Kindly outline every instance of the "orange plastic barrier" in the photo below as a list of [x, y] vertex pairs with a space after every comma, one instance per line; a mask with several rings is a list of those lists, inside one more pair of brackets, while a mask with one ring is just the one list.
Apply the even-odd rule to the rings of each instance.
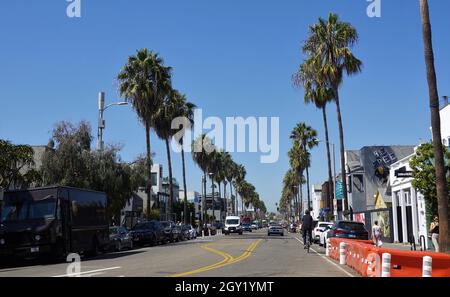
[[450, 255], [441, 253], [396, 250], [392, 249], [378, 248], [374, 246], [371, 241], [330, 238], [329, 255], [332, 259], [339, 261], [339, 250], [341, 241], [346, 243], [346, 264], [363, 276], [368, 276], [377, 277], [381, 276], [382, 253], [389, 253], [391, 256], [391, 277], [422, 277], [423, 256], [430, 256], [432, 259], [432, 277], [450, 277]]

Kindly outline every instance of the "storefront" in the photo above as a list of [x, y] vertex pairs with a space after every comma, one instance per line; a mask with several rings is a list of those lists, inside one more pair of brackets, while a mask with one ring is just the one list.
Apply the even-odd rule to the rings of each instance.
[[390, 182], [392, 190], [392, 205], [394, 242], [408, 243], [413, 241], [417, 244], [420, 244], [420, 240], [425, 241], [426, 247], [428, 247], [425, 206], [424, 196], [412, 186], [412, 172], [409, 163], [410, 159], [415, 155], [413, 154], [401, 160], [400, 160], [392, 165], [390, 171]]

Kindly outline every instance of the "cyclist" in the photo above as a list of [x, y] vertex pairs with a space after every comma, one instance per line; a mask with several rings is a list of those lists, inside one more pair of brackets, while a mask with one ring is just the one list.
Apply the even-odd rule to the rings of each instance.
[[312, 239], [311, 241], [312, 235], [313, 223], [313, 219], [311, 215], [309, 210], [306, 210], [302, 220], [302, 227], [301, 227], [303, 239], [304, 246], [305, 250], [307, 248], [306, 241], [306, 236], [308, 233], [309, 237], [309, 245], [311, 245]]

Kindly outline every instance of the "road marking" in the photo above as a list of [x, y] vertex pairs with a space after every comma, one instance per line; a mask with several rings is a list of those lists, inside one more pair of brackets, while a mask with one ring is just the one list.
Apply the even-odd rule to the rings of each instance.
[[225, 258], [223, 260], [217, 263], [196, 269], [191, 271], [175, 274], [169, 277], [180, 277], [199, 273], [219, 268], [240, 262], [250, 257], [252, 253], [256, 248], [262, 240], [260, 239], [251, 243], [247, 248], [245, 252], [236, 258], [225, 252], [210, 247], [208, 246], [214, 244], [212, 243], [207, 244], [200, 247], [213, 253], [220, 255]]
[[122, 267], [109, 267], [111, 268], [106, 268], [94, 270], [77, 273], [67, 274], [55, 276], [52, 277], [77, 277], [77, 276], [93, 274], [97, 272], [99, 272], [111, 270], [119, 269]]
[[[318, 253], [316, 250], [310, 247], [310, 250], [314, 251], [315, 253], [327, 261], [331, 264], [333, 265], [346, 274], [350, 277], [354, 277], [354, 275], [353, 275], [334, 262], [330, 260], [330, 259], [323, 255]], [[294, 238], [298, 241], [303, 244], [303, 241], [298, 238], [294, 236], [293, 238]]]

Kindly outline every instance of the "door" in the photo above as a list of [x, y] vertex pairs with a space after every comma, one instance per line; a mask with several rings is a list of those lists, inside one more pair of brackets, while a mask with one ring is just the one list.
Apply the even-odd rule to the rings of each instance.
[[402, 221], [402, 217], [401, 206], [397, 206], [397, 226], [398, 238], [400, 242], [403, 242], [403, 234]]
[[414, 242], [413, 237], [414, 237], [412, 219], [412, 206], [406, 206], [406, 214], [407, 228], [408, 242]]
[[64, 251], [67, 255], [68, 254], [72, 251], [72, 246], [71, 221], [71, 216], [69, 204], [66, 199], [62, 199], [60, 197], [59, 201], [60, 201], [59, 205], [60, 209], [62, 226], [62, 235], [64, 247]]

